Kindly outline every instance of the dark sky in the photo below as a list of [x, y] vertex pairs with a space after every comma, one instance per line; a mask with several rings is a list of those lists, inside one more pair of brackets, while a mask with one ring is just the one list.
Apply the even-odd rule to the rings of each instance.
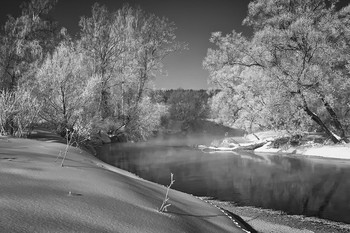
[[[171, 55], [164, 60], [167, 75], [158, 76], [156, 80], [156, 88], [177, 88], [181, 87], [185, 89], [206, 89], [208, 74], [202, 67], [202, 62], [210, 45], [209, 40], [212, 31], [221, 31], [228, 33], [234, 29], [240, 31], [244, 30], [241, 25], [241, 23], [246, 14], [249, 0], [99, 0], [98, 2], [105, 5], [111, 10], [115, 10], [119, 8], [127, 2], [133, 6], [140, 5], [142, 9], [161, 17], [164, 16], [175, 23], [177, 27], [176, 35], [178, 40], [189, 43], [189, 50]], [[91, 6], [96, 0], [86, 0], [82, 1], [70, 0], [59, 0], [54, 16], [72, 33], [78, 29], [78, 21], [80, 16], [90, 14]]]
[[[165, 68], [168, 74], [167, 76], [161, 76], [157, 77], [156, 84], [156, 88], [166, 88], [203, 89], [207, 89], [207, 83], [208, 73], [202, 67], [202, 62], [210, 46], [209, 39], [212, 32], [221, 31], [225, 34], [234, 30], [238, 32], [242, 32], [246, 35], [250, 35], [250, 29], [241, 25], [247, 13], [247, 6], [250, 0], [59, 0], [51, 15], [63, 26], [67, 28], [70, 34], [74, 35], [79, 31], [78, 22], [82, 15], [90, 16], [91, 12], [91, 7], [94, 2], [98, 2], [107, 6], [111, 11], [119, 9], [124, 3], [128, 3], [133, 6], [140, 5], [142, 9], [160, 16], [164, 16], [175, 23], [177, 27], [176, 35], [179, 41], [187, 42], [189, 45], [189, 50], [172, 55], [165, 59]], [[1, 3], [0, 14], [0, 22], [3, 26], [7, 14], [18, 15], [20, 11], [19, 6], [22, 0], [6, 0]]]
[[[133, 6], [140, 5], [142, 9], [160, 16], [164, 16], [175, 23], [178, 28], [176, 34], [179, 41], [187, 42], [189, 45], [189, 50], [171, 55], [165, 59], [165, 68], [167, 75], [157, 77], [156, 84], [156, 88], [166, 88], [203, 89], [207, 88], [207, 83], [208, 73], [202, 69], [202, 62], [210, 45], [209, 40], [211, 32], [218, 31], [229, 33], [234, 29], [238, 31], [244, 31], [248, 29], [241, 27], [241, 23], [246, 14], [249, 0], [59, 0], [58, 3], [52, 13], [53, 17], [63, 26], [67, 28], [69, 33], [75, 35], [79, 29], [78, 22], [82, 15], [90, 16], [91, 12], [91, 7], [94, 2], [98, 2], [107, 6], [111, 11], [118, 9], [126, 2]], [[19, 6], [22, 0], [6, 0], [1, 3], [0, 14], [1, 23], [3, 26], [7, 14], [18, 15], [20, 11]]]

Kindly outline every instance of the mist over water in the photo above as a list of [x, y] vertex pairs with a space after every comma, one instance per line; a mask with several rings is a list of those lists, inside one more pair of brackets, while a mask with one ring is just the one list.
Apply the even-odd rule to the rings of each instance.
[[225, 152], [205, 153], [192, 147], [194, 145], [200, 144], [213, 140], [213, 137], [184, 137], [157, 139], [143, 143], [108, 144], [99, 149], [99, 158], [110, 164], [136, 174], [144, 179], [165, 185], [169, 184], [170, 173], [174, 174], [175, 183], [172, 188], [198, 196], [206, 196], [225, 201], [231, 201], [243, 205], [247, 205], [285, 211], [290, 214], [298, 214], [310, 216], [315, 216], [332, 220], [350, 223], [350, 197], [348, 193], [350, 189], [350, 163], [346, 161], [309, 158], [293, 157], [282, 155], [263, 154], [257, 155], [246, 152]]

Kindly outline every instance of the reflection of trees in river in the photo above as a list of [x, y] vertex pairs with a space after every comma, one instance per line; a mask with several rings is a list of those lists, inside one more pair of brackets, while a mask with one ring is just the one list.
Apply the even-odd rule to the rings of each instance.
[[243, 159], [237, 156], [233, 157], [226, 157], [208, 161], [202, 164], [201, 170], [193, 169], [189, 167], [187, 173], [200, 173], [206, 181], [206, 189], [209, 196], [217, 197], [222, 200], [232, 200], [242, 205], [250, 205], [257, 206], [285, 211], [292, 214], [301, 214], [317, 216], [332, 219], [341, 219], [350, 223], [350, 217], [345, 214], [350, 208], [334, 208], [350, 201], [348, 197], [340, 202], [339, 196], [347, 197], [346, 187], [350, 187], [349, 182], [342, 186], [341, 174], [345, 172], [338, 171], [333, 167], [316, 164], [301, 159], [275, 156], [271, 157], [270, 163], [262, 163], [256, 160], [250, 159]]
[[[280, 157], [277, 160], [274, 156], [270, 165], [262, 164], [257, 164], [252, 160], [247, 160], [248, 164], [242, 167], [240, 163], [233, 163], [234, 167], [232, 176], [234, 180], [236, 191], [240, 192], [242, 198], [238, 200], [234, 199], [244, 205], [251, 205], [280, 210], [293, 214], [301, 214], [317, 216], [332, 219], [341, 219], [350, 223], [350, 218], [347, 214], [350, 208], [340, 206], [346, 204], [350, 201], [345, 187], [349, 187], [349, 181], [344, 186], [342, 178], [344, 173], [344, 170], [337, 171], [333, 168], [329, 167], [325, 169], [322, 165], [314, 165], [314, 169], [310, 169], [310, 165], [306, 161]], [[216, 182], [221, 182], [217, 179]]]
[[324, 212], [327, 206], [329, 206], [331, 200], [339, 186], [341, 182], [343, 176], [343, 172], [340, 172], [335, 178], [334, 182], [333, 180], [333, 185], [331, 186], [329, 190], [326, 194], [324, 198], [324, 200], [320, 206], [318, 210], [317, 215], [319, 217], [323, 217]]
[[350, 181], [342, 178], [350, 175], [349, 168], [339, 168], [335, 165], [315, 162], [305, 159], [282, 156], [258, 156], [250, 154], [217, 153], [213, 154], [206, 154], [187, 148], [179, 148], [163, 147], [159, 148], [149, 147], [118, 149], [113, 163], [122, 168], [133, 172], [146, 179], [167, 185], [169, 181], [170, 173], [174, 173], [175, 183], [173, 188], [199, 196], [211, 196], [223, 200], [233, 201], [243, 205], [250, 205], [285, 211], [292, 214], [300, 214], [316, 216], [350, 223], [350, 218], [348, 214], [350, 210], [350, 198], [347, 193], [350, 188]]

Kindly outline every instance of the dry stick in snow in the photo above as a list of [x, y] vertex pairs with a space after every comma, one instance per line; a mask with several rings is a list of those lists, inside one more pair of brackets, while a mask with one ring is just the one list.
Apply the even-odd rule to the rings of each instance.
[[168, 195], [169, 193], [169, 191], [172, 185], [174, 184], [175, 180], [173, 178], [173, 173], [171, 173], [171, 178], [170, 183], [167, 187], [167, 189], [165, 197], [161, 206], [158, 211], [161, 212], [166, 212], [168, 207], [172, 206], [170, 205], [172, 204], [168, 203], [169, 199]]
[[70, 146], [74, 144], [72, 143], [73, 137], [73, 133], [75, 132], [71, 133], [68, 129], [65, 130], [67, 131], [66, 138], [66, 147], [64, 153], [61, 152], [63, 151], [60, 151], [55, 161], [55, 163], [58, 159], [58, 158], [62, 157], [61, 167], [63, 167], [64, 162], [65, 160]]
[[63, 164], [66, 158], [70, 144], [71, 144], [72, 136], [74, 135], [71, 135], [70, 139], [69, 136], [69, 132], [67, 128], [67, 133], [66, 135], [67, 141], [65, 150], [63, 158], [61, 163], [61, 167], [63, 167]]

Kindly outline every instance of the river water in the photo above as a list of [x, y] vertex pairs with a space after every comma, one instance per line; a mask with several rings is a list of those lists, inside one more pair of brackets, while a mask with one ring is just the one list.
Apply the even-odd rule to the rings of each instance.
[[212, 197], [219, 200], [235, 202], [239, 205], [246, 205], [284, 211], [289, 214], [294, 214], [318, 217], [341, 222], [350, 223], [350, 162], [342, 160], [321, 159], [271, 154], [257, 154], [246, 152], [235, 153], [231, 152], [206, 153], [188, 146], [184, 143], [178, 143], [155, 141], [145, 143], [119, 143], [104, 145], [98, 152], [100, 159], [110, 164], [133, 173], [147, 180], [165, 185], [169, 184], [170, 173], [174, 174], [175, 183], [172, 188], [198, 196]]

